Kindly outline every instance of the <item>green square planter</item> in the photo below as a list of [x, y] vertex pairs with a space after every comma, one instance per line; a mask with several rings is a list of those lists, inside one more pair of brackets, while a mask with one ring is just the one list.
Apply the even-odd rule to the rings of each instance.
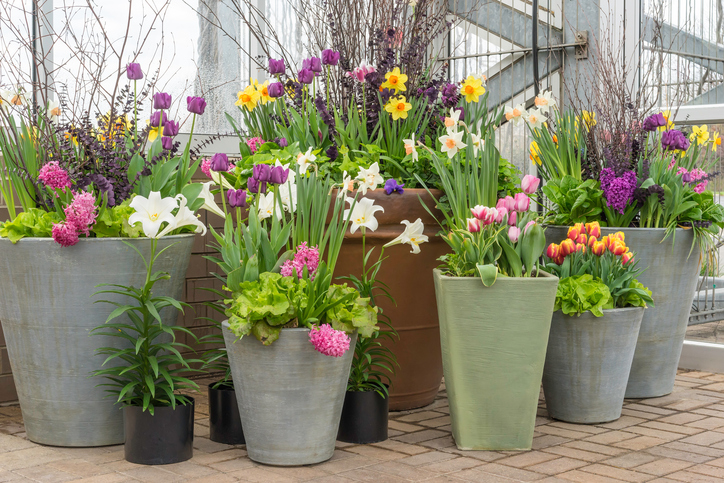
[[526, 450], [531, 448], [538, 402], [558, 279], [544, 272], [535, 278], [516, 278], [500, 277], [492, 287], [485, 287], [478, 277], [446, 277], [438, 270], [433, 270], [440, 326], [444, 376], [449, 400], [453, 434], [457, 447], [462, 450]]

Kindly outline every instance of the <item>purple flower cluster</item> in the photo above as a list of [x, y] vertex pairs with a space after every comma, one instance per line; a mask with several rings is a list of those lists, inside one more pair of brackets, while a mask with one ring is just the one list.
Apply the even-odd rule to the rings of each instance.
[[662, 146], [664, 150], [686, 150], [690, 145], [690, 143], [686, 136], [679, 130], [668, 130], [663, 133], [662, 138]]
[[460, 99], [459, 90], [458, 85], [453, 83], [447, 83], [442, 89], [442, 101], [443, 105], [447, 108], [455, 107], [458, 103]]
[[629, 171], [625, 172], [620, 176], [616, 176], [614, 170], [610, 168], [605, 168], [601, 170], [600, 178], [601, 188], [606, 199], [609, 207], [623, 214], [627, 206], [633, 199], [634, 192], [637, 187], [637, 178], [634, 171]]

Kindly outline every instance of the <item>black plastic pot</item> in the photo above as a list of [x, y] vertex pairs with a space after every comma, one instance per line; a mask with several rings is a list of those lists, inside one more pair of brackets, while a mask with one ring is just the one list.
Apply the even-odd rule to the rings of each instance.
[[238, 444], [245, 444], [245, 440], [242, 427], [235, 391], [232, 385], [222, 385], [215, 389], [212, 387], [217, 383], [211, 383], [208, 389], [209, 402], [210, 428], [210, 439], [216, 442], [233, 445]]
[[190, 403], [183, 405], [177, 405], [175, 409], [168, 407], [155, 407], [154, 416], [138, 406], [128, 406], [124, 408], [125, 447], [125, 459], [133, 463], [149, 465], [160, 465], [176, 463], [192, 459], [193, 453], [194, 399], [188, 396]]
[[366, 392], [351, 392], [346, 392], [337, 438], [339, 441], [358, 444], [365, 444], [383, 441], [388, 438], [388, 426], [389, 400], [374, 391]]

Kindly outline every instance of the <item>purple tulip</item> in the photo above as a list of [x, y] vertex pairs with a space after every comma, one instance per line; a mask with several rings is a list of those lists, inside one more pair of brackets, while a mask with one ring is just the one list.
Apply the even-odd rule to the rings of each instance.
[[126, 68], [127, 76], [129, 80], [139, 80], [143, 79], [143, 73], [140, 64], [136, 63], [129, 63]]
[[690, 144], [689, 141], [686, 137], [681, 131], [675, 130], [670, 130], [664, 132], [662, 136], [662, 146], [664, 150], [687, 150]]
[[692, 177], [691, 173], [687, 172], [685, 172], [682, 176], [682, 182], [685, 183], [689, 183], [692, 181]]
[[275, 140], [277, 145], [278, 145], [282, 148], [287, 147], [288, 145], [288, 143], [285, 137], [282, 137]]
[[153, 97], [154, 101], [154, 109], [169, 109], [171, 105], [172, 101], [171, 95], [166, 93], [155, 93]]
[[271, 173], [271, 167], [266, 164], [258, 164], [253, 166], [253, 177], [257, 180], [261, 182], [266, 182], [270, 181]]
[[310, 69], [304, 68], [300, 70], [298, 74], [299, 82], [306, 84], [310, 84], [312, 83], [314, 78], [314, 74]]
[[235, 208], [243, 208], [247, 206], [246, 200], [247, 198], [247, 192], [241, 189], [237, 190], [230, 189], [226, 194], [228, 203], [230, 207]]
[[164, 121], [163, 135], [166, 136], [172, 137], [176, 136], [179, 132], [180, 126], [175, 121], [171, 120]]
[[205, 100], [201, 97], [191, 96], [187, 96], [187, 110], [192, 113], [200, 115], [204, 114], [205, 108], [207, 104]]
[[395, 179], [390, 178], [386, 181], [384, 186], [385, 192], [386, 190], [387, 195], [391, 195], [393, 192], [397, 192], [401, 194], [404, 192], [404, 184], [398, 184]]
[[283, 59], [277, 60], [269, 58], [269, 73], [272, 75], [283, 75], [285, 72], [285, 63]]
[[271, 168], [269, 180], [270, 183], [279, 184], [286, 184], [289, 174], [290, 169], [286, 169], [281, 166], [275, 166]]
[[229, 167], [229, 163], [227, 155], [223, 153], [215, 153], [211, 159], [210, 169], [217, 172], [224, 172], [228, 171]]
[[667, 122], [666, 119], [661, 112], [650, 116], [645, 119], [643, 125], [643, 130], [650, 132], [655, 131], [659, 127], [667, 126], [666, 125]]
[[247, 187], [249, 192], [254, 193], [266, 193], [266, 182], [261, 182], [254, 177], [250, 177], [247, 181]]
[[302, 69], [306, 69], [310, 70], [315, 73], [318, 73], [322, 72], [322, 62], [320, 58], [316, 57], [312, 57], [308, 59], [304, 59], [302, 65]]
[[163, 136], [161, 140], [163, 149], [167, 150], [171, 150], [173, 146], [173, 140], [171, 137], [167, 137]]
[[340, 52], [329, 49], [325, 49], [322, 53], [322, 64], [327, 65], [335, 66], [338, 64], [340, 57]]
[[150, 125], [153, 127], [159, 127], [159, 126], [163, 121], [164, 125], [167, 120], [166, 116], [162, 116], [162, 111], [156, 111], [151, 114], [150, 119]]
[[283, 96], [284, 92], [284, 87], [282, 83], [280, 82], [276, 82], [270, 84], [267, 89], [269, 96], [273, 98], [278, 98]]

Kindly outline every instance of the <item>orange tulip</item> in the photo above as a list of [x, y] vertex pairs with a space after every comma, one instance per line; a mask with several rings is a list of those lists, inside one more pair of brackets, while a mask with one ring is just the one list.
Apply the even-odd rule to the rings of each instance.
[[601, 241], [596, 241], [591, 248], [592, 252], [597, 256], [601, 256], [605, 253], [606, 249], [605, 243]]
[[592, 237], [600, 238], [601, 234], [601, 228], [599, 223], [597, 222], [593, 222], [589, 223], [586, 223], [585, 226], [586, 231], [589, 236], [594, 236]]
[[585, 233], [585, 229], [583, 224], [581, 223], [576, 223], [574, 226], [569, 228], [568, 233], [568, 238], [575, 241], [579, 236], [581, 233]]
[[566, 258], [562, 256], [558, 256], [558, 257], [554, 259], [554, 262], [558, 265], [562, 265], [565, 259]]
[[560, 256], [564, 257], [576, 251], [576, 246], [574, 241], [570, 239], [565, 239], [560, 245]]
[[611, 239], [612, 238], [608, 235], [606, 236], [604, 236], [601, 240], [601, 242], [603, 242], [606, 249], [608, 249], [610, 245]]
[[548, 247], [546, 252], [546, 256], [549, 258], [554, 259], [558, 258], [560, 255], [561, 250], [560, 246], [554, 243], [551, 243]]

